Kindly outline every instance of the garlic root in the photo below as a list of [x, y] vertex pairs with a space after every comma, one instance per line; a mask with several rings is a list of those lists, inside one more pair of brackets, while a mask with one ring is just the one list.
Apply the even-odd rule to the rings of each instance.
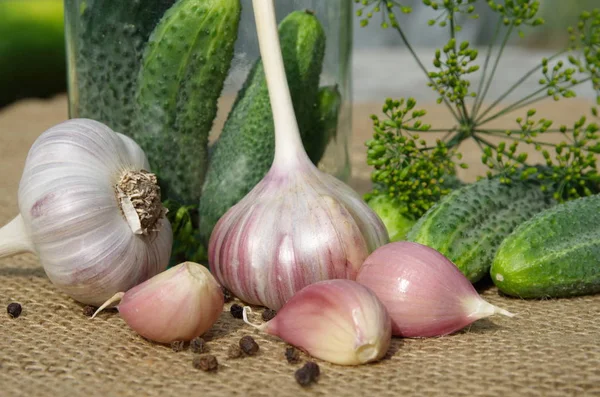
[[267, 323], [264, 323], [260, 325], [253, 324], [253, 323], [249, 321], [247, 313], [249, 312], [252, 313], [252, 309], [248, 306], [244, 306], [243, 309], [242, 316], [243, 314], [243, 320], [246, 324], [251, 326], [261, 331], [265, 329]]
[[121, 300], [125, 294], [124, 292], [118, 292], [101, 305], [94, 313], [91, 317], [93, 319], [99, 313], [113, 303]]

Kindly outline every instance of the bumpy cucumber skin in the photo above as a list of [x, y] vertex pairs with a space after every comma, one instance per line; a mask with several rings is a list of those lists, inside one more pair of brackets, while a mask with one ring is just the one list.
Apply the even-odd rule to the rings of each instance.
[[336, 138], [339, 115], [342, 103], [342, 98], [337, 86], [326, 86], [320, 88], [317, 96], [316, 123], [316, 127], [308, 131], [303, 137], [303, 143], [306, 151], [309, 157], [314, 164], [318, 164], [322, 157], [330, 141]]
[[505, 294], [523, 298], [555, 298], [591, 294], [600, 292], [600, 194], [561, 204], [539, 213], [515, 229], [501, 244], [494, 259], [491, 269], [491, 277], [496, 286]]
[[150, 36], [144, 55], [138, 79], [138, 87], [136, 98], [138, 122], [133, 137], [145, 151], [153, 171], [157, 173], [165, 197], [186, 204], [198, 204], [207, 165], [208, 136], [217, 112], [217, 103], [232, 61], [241, 11], [240, 0], [178, 0], [165, 14]]
[[71, 102], [70, 116], [90, 118], [104, 123], [113, 129], [130, 136], [132, 131], [135, 109], [134, 101], [136, 81], [145, 45], [152, 30], [165, 11], [173, 4], [175, 0], [89, 0], [85, 4], [74, 32], [77, 38], [74, 50], [74, 61], [76, 65], [76, 73], [70, 93], [77, 98]]
[[[214, 226], [220, 217], [248, 193], [267, 173], [273, 161], [275, 144], [273, 118], [263, 66], [259, 60], [250, 72], [244, 85], [238, 95], [218, 140], [214, 146], [200, 201], [199, 212], [200, 232], [205, 243], [208, 242]], [[325, 44], [325, 35], [323, 29], [315, 15], [302, 11], [296, 11], [288, 15], [279, 25], [279, 33], [282, 52], [287, 78], [301, 135], [305, 135], [315, 124], [315, 109], [319, 79], [322, 68]]]
[[549, 195], [541, 191], [539, 185], [531, 182], [516, 181], [509, 185], [503, 184], [496, 178], [482, 180], [456, 190], [443, 198], [418, 220], [407, 236], [408, 240], [426, 245], [439, 251], [451, 260], [471, 282], [476, 282], [488, 273], [496, 251], [502, 240], [520, 224], [539, 212], [557, 203]]

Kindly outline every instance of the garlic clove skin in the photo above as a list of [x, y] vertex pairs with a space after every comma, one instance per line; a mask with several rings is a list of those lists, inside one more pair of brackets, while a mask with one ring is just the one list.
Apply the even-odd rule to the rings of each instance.
[[371, 289], [385, 305], [392, 319], [392, 331], [394, 335], [405, 337], [430, 337], [450, 334], [463, 328], [477, 320], [497, 313], [512, 317], [512, 314], [483, 300], [469, 281], [451, 261], [434, 249], [417, 243], [402, 241], [388, 244], [374, 251], [366, 260], [357, 277], [357, 281]]
[[[149, 164], [141, 148], [132, 140], [95, 121], [86, 119], [72, 119], [52, 127], [38, 137], [28, 154], [18, 193], [20, 214], [10, 228], [0, 230], [0, 257], [27, 251], [35, 252], [49, 278], [58, 289], [80, 302], [97, 306], [117, 292], [129, 289], [155, 275], [167, 267], [172, 245], [172, 232], [160, 200], [160, 192], [154, 176], [148, 172]], [[4, 235], [19, 230], [20, 246], [4, 239]], [[122, 203], [128, 200], [131, 205], [124, 207]]]
[[[204, 266], [191, 262], [184, 262], [163, 272], [122, 294], [116, 294], [120, 301], [117, 307], [122, 318], [132, 329], [142, 336], [150, 340], [161, 343], [169, 343], [175, 341], [188, 341], [205, 333], [216, 322], [223, 310], [224, 300], [222, 289], [208, 270]], [[107, 303], [113, 303], [111, 298]]]
[[359, 268], [370, 252], [389, 241], [386, 230], [380, 219], [353, 190], [334, 177], [320, 171], [309, 162], [301, 162], [302, 166], [291, 174], [273, 167], [263, 180], [245, 197], [219, 220], [209, 240], [209, 265], [217, 280], [243, 301], [277, 310], [297, 292], [307, 285], [323, 280], [340, 278], [355, 279]]
[[340, 365], [358, 365], [378, 360], [385, 356], [391, 343], [391, 320], [384, 306], [371, 290], [353, 281], [339, 279], [317, 282], [304, 288], [290, 299], [281, 309], [274, 318], [261, 327], [268, 333], [279, 337], [286, 342], [299, 348], [316, 358]]

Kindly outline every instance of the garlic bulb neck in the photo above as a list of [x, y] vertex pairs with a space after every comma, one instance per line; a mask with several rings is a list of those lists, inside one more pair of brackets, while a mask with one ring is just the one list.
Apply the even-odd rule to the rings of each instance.
[[253, 0], [253, 5], [260, 51], [266, 78], [275, 128], [275, 154], [273, 166], [285, 170], [287, 166], [294, 167], [299, 161], [312, 164], [303, 147], [284, 68], [283, 58], [280, 48], [278, 28], [276, 21], [274, 4], [272, 0]]
[[115, 188], [117, 196], [120, 202], [121, 210], [133, 233], [146, 235], [150, 232], [155, 232], [159, 230], [158, 220], [164, 217], [166, 210], [163, 206], [161, 200], [160, 188], [158, 184], [157, 178], [154, 174], [144, 170], [136, 171], [129, 170], [124, 172]]
[[22, 216], [18, 215], [9, 223], [0, 229], [0, 257], [7, 257], [26, 252], [34, 252], [34, 248], [31, 241], [27, 236], [25, 225]]

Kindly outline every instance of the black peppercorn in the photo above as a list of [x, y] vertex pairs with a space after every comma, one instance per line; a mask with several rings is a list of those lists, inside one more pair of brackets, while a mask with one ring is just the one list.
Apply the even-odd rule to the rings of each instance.
[[288, 347], [285, 352], [285, 356], [288, 362], [288, 363], [293, 364], [297, 363], [300, 361], [300, 357], [299, 352], [296, 348], [292, 347]]
[[90, 317], [94, 314], [97, 309], [97, 308], [93, 306], [88, 305], [83, 308], [83, 314], [88, 317]]
[[243, 317], [243, 307], [237, 304], [233, 304], [230, 308], [230, 312], [233, 317], [238, 319], [242, 319]]
[[296, 371], [294, 375], [297, 382], [302, 386], [307, 386], [318, 380], [320, 373], [319, 365], [314, 362], [307, 362], [304, 366]]
[[315, 378], [318, 378], [320, 374], [320, 368], [318, 364], [314, 362], [309, 361], [303, 366], [308, 369], [307, 370], [311, 372]]
[[171, 347], [173, 351], [178, 352], [183, 350], [185, 345], [185, 342], [183, 341], [175, 341], [171, 343]]
[[245, 335], [247, 336], [242, 337], [239, 342], [239, 345], [242, 351], [247, 355], [253, 355], [257, 353], [259, 349], [259, 346], [251, 336]]
[[262, 312], [262, 319], [265, 321], [269, 321], [275, 317], [276, 313], [276, 311], [271, 309], [267, 309]]
[[193, 339], [190, 343], [190, 348], [193, 353], [204, 353], [207, 349], [207, 347], [204, 339], [200, 337], [198, 337]]
[[203, 370], [204, 371], [214, 371], [218, 369], [218, 362], [216, 356], [208, 354], [206, 355], [195, 356], [193, 359], [192, 364], [194, 368]]
[[22, 308], [20, 304], [15, 302], [11, 303], [7, 306], [7, 311], [9, 315], [13, 318], [18, 318], [22, 312]]
[[242, 350], [241, 350], [240, 346], [236, 345], [231, 345], [228, 350], [227, 354], [228, 358], [234, 359], [237, 358], [241, 357], [243, 354]]
[[227, 303], [232, 301], [233, 300], [233, 296], [231, 292], [226, 288], [221, 286], [224, 297], [224, 302]]

